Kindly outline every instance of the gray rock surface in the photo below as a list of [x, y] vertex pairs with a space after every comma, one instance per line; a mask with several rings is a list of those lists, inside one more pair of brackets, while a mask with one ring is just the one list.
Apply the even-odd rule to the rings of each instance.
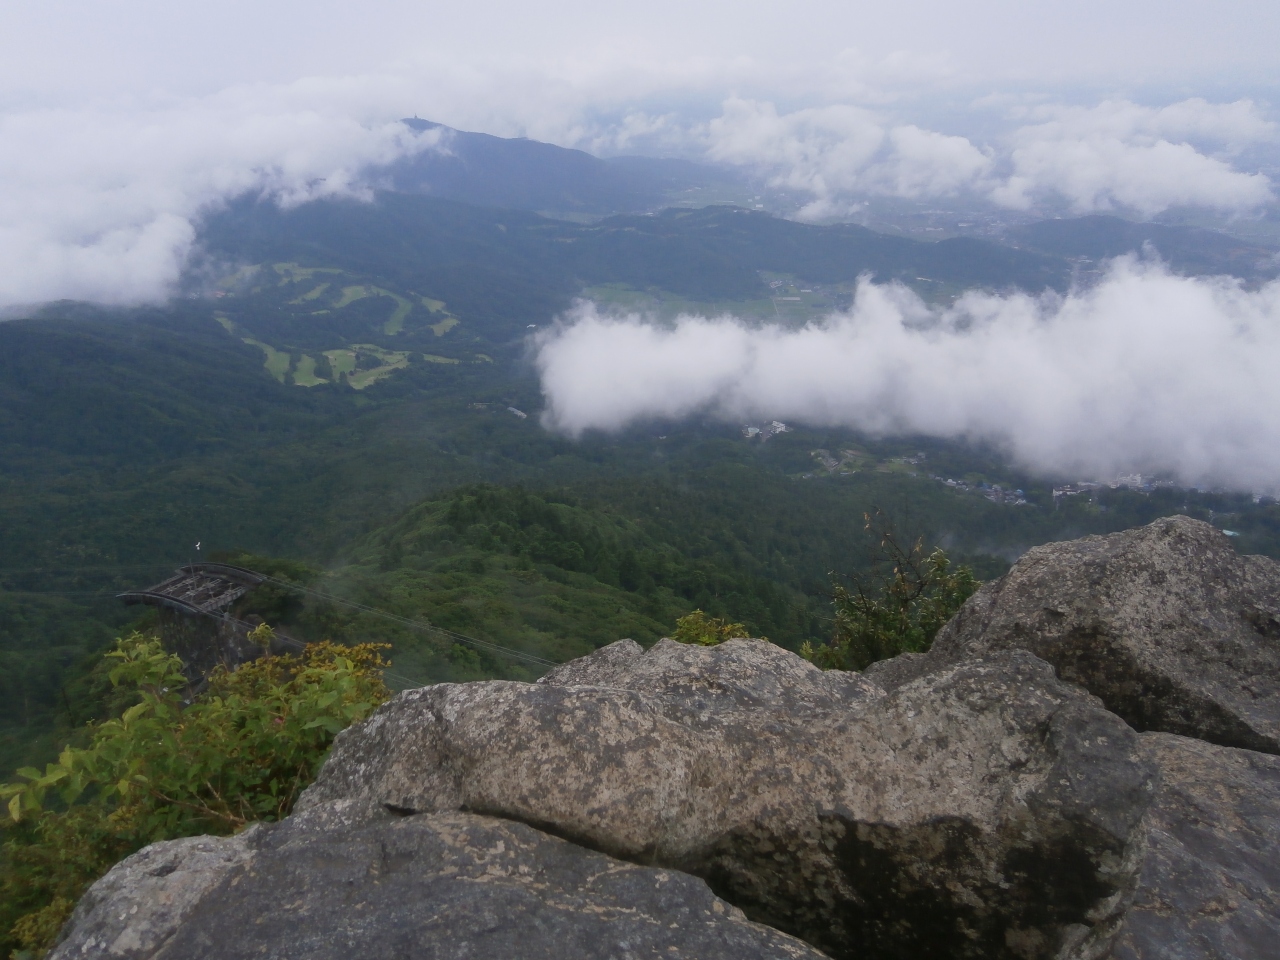
[[549, 671], [537, 683], [550, 687], [589, 686], [630, 690], [659, 705], [663, 715], [686, 724], [724, 726], [748, 719], [755, 723], [767, 715], [773, 722], [795, 726], [805, 724], [809, 719], [883, 696], [884, 690], [855, 672], [823, 671], [785, 649], [763, 641], [739, 640], [709, 648], [663, 640], [648, 652], [632, 640], [622, 640]]
[[1240, 960], [1280, 956], [1280, 758], [1166, 734], [1143, 734], [1142, 751], [1161, 768], [1161, 783], [1144, 823], [1133, 886], [1110, 921], [1085, 936], [1065, 960]]
[[746, 920], [740, 911], [714, 896], [704, 882], [680, 872], [626, 864], [546, 835], [521, 824], [462, 813], [396, 817], [388, 814], [355, 822], [322, 808], [242, 837], [157, 844], [128, 859], [96, 884], [79, 909], [69, 935], [49, 960], [258, 960], [598, 960], [821, 960], [822, 955], [799, 940]]
[[625, 642], [563, 668], [536, 685], [502, 682], [442, 685], [402, 693], [363, 724], [340, 735], [330, 760], [299, 804], [305, 810], [336, 804], [350, 816], [464, 810], [521, 821], [619, 857], [694, 872], [755, 919], [785, 929], [838, 956], [1049, 957], [1080, 927], [1105, 922], [1131, 876], [1131, 842], [1153, 790], [1153, 766], [1138, 753], [1136, 734], [1088, 695], [1057, 680], [1047, 664], [1020, 650], [964, 663], [887, 694], [859, 677], [819, 671], [799, 658], [762, 641], [734, 640], [710, 649], [664, 642], [644, 654]]
[[1006, 576], [983, 587], [939, 634], [930, 652], [874, 665], [866, 675], [889, 688], [954, 663], [1008, 649], [1024, 648], [1053, 664], [1062, 678], [1086, 688], [1137, 730], [1175, 733], [1227, 746], [1280, 754], [1280, 563], [1266, 558], [1237, 555], [1227, 537], [1210, 525], [1184, 517], [1170, 517], [1130, 531], [1041, 546], [1028, 551]]
[[48, 960], [142, 960], [153, 956], [199, 906], [201, 902], [225, 877], [253, 861], [252, 842], [260, 827], [231, 838], [196, 837], [156, 843], [123, 860], [90, 888], [78, 903], [64, 933], [70, 935], [49, 953]]

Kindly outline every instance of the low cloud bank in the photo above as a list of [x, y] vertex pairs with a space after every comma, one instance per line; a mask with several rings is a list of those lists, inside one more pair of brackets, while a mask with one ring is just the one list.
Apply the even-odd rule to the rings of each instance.
[[1275, 492], [1280, 482], [1280, 281], [1250, 292], [1228, 278], [1187, 278], [1171, 275], [1162, 266], [1122, 257], [1097, 286], [1062, 297], [968, 293], [949, 309], [931, 308], [904, 287], [862, 282], [851, 310], [797, 330], [749, 326], [734, 318], [681, 317], [674, 325], [657, 325], [637, 316], [605, 316], [586, 303], [536, 340], [536, 360], [546, 401], [545, 426], [574, 436], [591, 429], [617, 430], [636, 420], [708, 415], [731, 421], [779, 418], [814, 425], [848, 426], [879, 434], [912, 433], [993, 441], [1031, 470], [1073, 477], [1108, 477], [1133, 471], [1170, 473], [1185, 483]]
[[1012, 174], [990, 194], [996, 203], [1028, 210], [1038, 198], [1052, 193], [1066, 200], [1075, 214], [1120, 209], [1150, 217], [1174, 205], [1199, 206], [1239, 212], [1255, 209], [1275, 199], [1267, 176], [1233, 168], [1232, 161], [1248, 145], [1275, 142], [1277, 129], [1250, 100], [1218, 105], [1197, 98], [1154, 109], [1123, 101], [1106, 101], [1093, 108], [1047, 106], [1034, 111], [1030, 118], [1036, 121], [1020, 127], [1010, 137]]
[[1028, 210], [1043, 202], [1058, 204], [1077, 214], [1118, 210], [1149, 217], [1176, 205], [1196, 206], [1238, 213], [1257, 209], [1276, 199], [1266, 175], [1234, 168], [1232, 161], [1247, 146], [1276, 141], [1278, 128], [1249, 100], [1217, 105], [1197, 98], [1154, 109], [1125, 101], [1105, 101], [1092, 108], [1046, 105], [1009, 116], [1012, 130], [992, 144], [978, 146], [966, 138], [897, 123], [873, 110], [849, 105], [818, 106], [781, 114], [771, 102], [730, 99], [705, 131], [707, 157], [762, 171], [773, 186], [812, 195], [800, 216], [819, 219], [847, 214], [868, 196], [934, 199], [963, 195], [987, 199], [1007, 208]]
[[962, 136], [948, 136], [909, 124], [891, 125], [872, 111], [852, 105], [836, 105], [804, 109], [781, 115], [772, 103], [732, 99], [725, 102], [723, 115], [708, 124], [708, 158], [766, 171], [772, 186], [809, 193], [814, 198], [801, 212], [802, 217], [821, 218], [844, 215], [868, 194], [914, 198], [950, 196], [976, 186], [991, 168], [992, 159]]
[[180, 276], [194, 241], [198, 216], [228, 199], [253, 190], [287, 205], [321, 197], [368, 195], [361, 171], [433, 144], [436, 134], [417, 135], [399, 123], [366, 122], [340, 104], [330, 109], [311, 101], [324, 101], [301, 86], [237, 88], [210, 97], [147, 105], [128, 104], [69, 109], [29, 109], [0, 116], [0, 307], [64, 298], [128, 304], [164, 299]]

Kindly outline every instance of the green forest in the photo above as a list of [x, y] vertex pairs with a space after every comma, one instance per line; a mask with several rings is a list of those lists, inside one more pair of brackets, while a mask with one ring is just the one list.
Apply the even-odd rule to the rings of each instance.
[[88, 692], [103, 651], [122, 633], [149, 627], [148, 613], [115, 600], [116, 593], [151, 585], [192, 560], [221, 559], [273, 574], [282, 582], [251, 593], [243, 607], [302, 641], [389, 642], [394, 685], [492, 677], [523, 678], [624, 636], [646, 643], [673, 632], [677, 619], [698, 608], [793, 649], [831, 639], [838, 577], [866, 569], [876, 555], [862, 516], [880, 509], [910, 542], [919, 538], [989, 580], [1032, 544], [1130, 527], [1179, 510], [1233, 530], [1239, 550], [1280, 556], [1280, 507], [1268, 499], [1167, 487], [1146, 493], [1105, 487], [1054, 500], [1054, 479], [1023, 474], [996, 449], [921, 437], [877, 437], [798, 424], [766, 440], [714, 419], [638, 424], [622, 432], [565, 439], [539, 425], [542, 400], [525, 337], [590, 288], [714, 312], [759, 300], [767, 278], [791, 278], [815, 292], [802, 310], [828, 311], [862, 275], [941, 278], [953, 289], [1062, 286], [1071, 271], [1066, 259], [973, 240], [922, 243], [850, 226], [815, 227], [724, 206], [577, 223], [417, 196], [381, 195], [376, 203], [313, 203], [288, 211], [247, 199], [210, 218], [202, 228], [202, 254], [180, 296], [165, 306], [123, 309], [63, 302], [0, 324], [0, 510], [0, 765], [43, 762], [102, 708]]
[[[766, 430], [703, 416], [569, 438], [545, 429], [530, 337], [581, 298], [665, 322], [682, 312], [796, 326], [848, 307], [860, 278], [896, 279], [936, 305], [968, 289], [1062, 291], [1072, 282], [1080, 255], [1117, 234], [1106, 221], [1029, 230], [1021, 248], [965, 238], [926, 243], [850, 225], [813, 226], [727, 206], [571, 221], [424, 196], [381, 193], [372, 203], [320, 202], [287, 209], [247, 197], [207, 216], [189, 274], [168, 304], [127, 309], [60, 301], [0, 322], [0, 769], [0, 793], [9, 815], [0, 847], [0, 951], [24, 959], [43, 955], [86, 887], [121, 857], [157, 839], [240, 830], [251, 821], [283, 818], [323, 762], [334, 736], [400, 688], [495, 678], [526, 681], [621, 638], [710, 644], [748, 633], [796, 651], [824, 668], [857, 669], [902, 651], [921, 651], [965, 599], [1036, 544], [1128, 528], [1179, 511], [1228, 529], [1240, 551], [1280, 557], [1280, 505], [1268, 498], [1158, 484], [1140, 491], [1102, 483], [1057, 490], [1085, 478], [1030, 476], [991, 445], [916, 436], [882, 436], [796, 424]], [[229, 608], [267, 655], [198, 677], [161, 640], [162, 613], [120, 600], [199, 560], [233, 564], [265, 577]], [[1201, 263], [1202, 246], [1178, 233], [1186, 263]]]

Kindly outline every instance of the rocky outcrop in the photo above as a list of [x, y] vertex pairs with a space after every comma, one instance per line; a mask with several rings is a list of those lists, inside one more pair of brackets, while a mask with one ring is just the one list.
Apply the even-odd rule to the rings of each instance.
[[304, 796], [301, 807], [339, 803], [354, 816], [464, 809], [523, 822], [615, 856], [695, 873], [753, 918], [796, 934], [836, 956], [1044, 957], [1126, 883], [1124, 857], [1153, 787], [1153, 767], [1138, 754], [1135, 734], [1091, 697], [1057, 681], [1048, 665], [1019, 650], [967, 663], [888, 694], [853, 675], [821, 672], [794, 655], [761, 641], [735, 640], [710, 649], [663, 642], [644, 655], [633, 645], [617, 644], [530, 685], [499, 682], [436, 686], [403, 693], [359, 727], [341, 735], [317, 783]]
[[287, 821], [223, 840], [200, 838], [155, 845], [121, 863], [86, 895], [52, 960], [238, 960], [250, 957], [484, 958], [805, 957], [966, 960], [1221, 960], [1272, 956], [1280, 939], [1280, 761], [1276, 756], [1280, 564], [1234, 554], [1221, 533], [1183, 517], [1138, 530], [1031, 550], [1006, 577], [976, 594], [926, 654], [905, 655], [858, 674], [825, 672], [762, 640], [734, 640], [710, 649], [663, 641], [648, 651], [626, 640], [553, 670], [541, 682], [446, 684], [404, 692], [339, 738], [319, 778]]
[[60, 944], [50, 953], [48, 960], [80, 960], [85, 957], [106, 960], [144, 960], [155, 956], [201, 904], [202, 900], [232, 873], [252, 861], [253, 829], [233, 838], [194, 837], [153, 844], [116, 865], [108, 874], [96, 882], [78, 903]]
[[811, 664], [783, 649], [763, 641], [741, 640], [710, 648], [663, 640], [648, 652], [632, 640], [622, 640], [552, 670], [539, 681], [540, 686], [587, 686], [630, 690], [661, 706], [662, 714], [686, 724], [727, 726], [744, 719], [757, 722], [764, 717], [789, 726], [803, 726], [814, 717], [849, 708], [852, 704], [882, 697], [885, 690], [854, 672], [816, 670]]
[[1160, 785], [1142, 825], [1131, 887], [1106, 923], [1082, 936], [1082, 942], [1064, 960], [1092, 960], [1103, 957], [1119, 960], [1228, 960], [1271, 957], [1280, 952], [1280, 770], [1280, 758], [1165, 734], [1146, 734], [1141, 737], [1143, 753], [1160, 769]]
[[79, 905], [68, 936], [49, 960], [351, 960], [421, 960], [641, 958], [651, 960], [821, 960], [822, 954], [792, 937], [746, 920], [740, 911], [714, 896], [703, 882], [680, 872], [626, 864], [546, 835], [521, 824], [461, 813], [398, 817], [388, 814], [354, 821], [321, 809], [235, 838], [183, 840], [153, 845], [117, 866]]
[[1280, 754], [1280, 563], [1266, 558], [1237, 555], [1226, 536], [1210, 525], [1184, 517], [1170, 517], [1135, 530], [1036, 547], [1026, 553], [1006, 576], [983, 587], [940, 633], [930, 652], [875, 665], [866, 674], [890, 688], [951, 664], [1003, 650], [1026, 649], [1052, 664], [1061, 678], [1084, 687], [1137, 730], [1175, 733], [1233, 747]]

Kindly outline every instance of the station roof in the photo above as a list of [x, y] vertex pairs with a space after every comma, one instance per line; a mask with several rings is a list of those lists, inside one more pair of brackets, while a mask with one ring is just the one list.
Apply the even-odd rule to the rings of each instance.
[[163, 607], [193, 616], [206, 615], [218, 615], [252, 588], [266, 579], [264, 575], [242, 568], [220, 563], [198, 563], [181, 567], [173, 576], [145, 590], [131, 591], [118, 595], [126, 604], [144, 604]]

